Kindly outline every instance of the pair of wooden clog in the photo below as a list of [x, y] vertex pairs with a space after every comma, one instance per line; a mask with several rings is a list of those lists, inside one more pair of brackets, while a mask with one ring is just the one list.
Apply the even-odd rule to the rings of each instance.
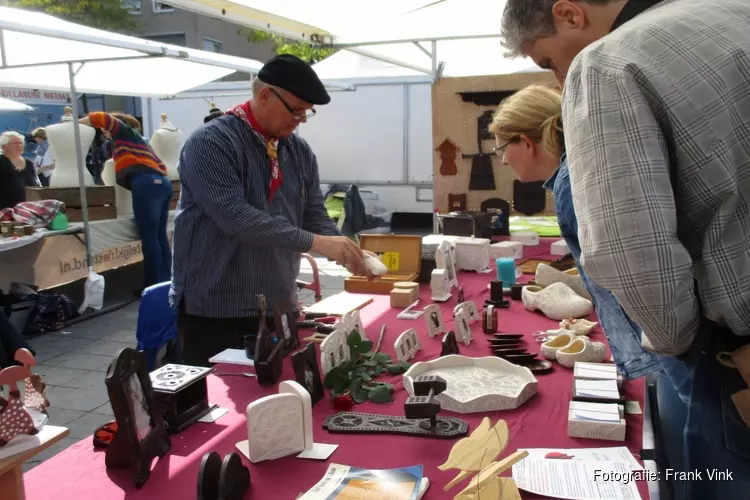
[[198, 477], [198, 500], [242, 500], [250, 487], [250, 474], [248, 468], [244, 466], [239, 454], [234, 452], [228, 455], [222, 460], [219, 454], [214, 452], [204, 454], [200, 465]]

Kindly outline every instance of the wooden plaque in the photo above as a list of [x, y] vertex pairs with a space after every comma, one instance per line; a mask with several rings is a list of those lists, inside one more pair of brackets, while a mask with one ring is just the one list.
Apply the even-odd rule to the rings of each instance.
[[315, 348], [314, 343], [310, 343], [303, 349], [295, 353], [291, 357], [292, 365], [295, 375], [295, 379], [299, 384], [307, 389], [311, 396], [311, 404], [313, 405], [324, 397], [324, 387], [321, 378], [318, 362], [318, 358]]

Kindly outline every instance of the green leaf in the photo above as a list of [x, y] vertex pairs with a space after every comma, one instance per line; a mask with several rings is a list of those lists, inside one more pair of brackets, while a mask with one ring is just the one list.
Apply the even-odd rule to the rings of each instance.
[[333, 388], [335, 381], [339, 380], [343, 375], [339, 367], [334, 367], [327, 373], [324, 379], [324, 388]]
[[358, 391], [354, 393], [353, 394], [353, 399], [357, 404], [363, 403], [368, 400], [369, 394], [367, 391], [361, 390], [363, 391]]
[[366, 353], [361, 353], [363, 357], [369, 360], [375, 357], [375, 353], [371, 352], [364, 352]]
[[385, 367], [387, 371], [387, 372], [392, 375], [397, 375], [403, 373], [403, 367], [397, 364], [389, 364]]
[[385, 368], [383, 366], [379, 365], [377, 366], [375, 366], [373, 370], [375, 376], [377, 376], [381, 374], [385, 371]]
[[359, 353], [366, 353], [371, 351], [373, 347], [373, 343], [370, 341], [360, 341], [362, 342], [357, 345], [357, 349]]
[[368, 371], [368, 365], [366, 365], [366, 363], [361, 364], [363, 365], [357, 365], [355, 368], [354, 372], [357, 373], [362, 373]]
[[409, 362], [405, 361], [401, 361], [398, 363], [406, 372], [411, 366], [411, 364]]
[[352, 394], [353, 394], [359, 391], [362, 385], [362, 380], [359, 378], [353, 378], [349, 384], [349, 389]]
[[378, 365], [377, 361], [373, 360], [367, 360], [369, 361], [364, 361], [362, 364], [363, 367], [375, 367]]
[[350, 347], [354, 347], [359, 345], [362, 343], [362, 339], [359, 333], [355, 330], [350, 333], [350, 334], [347, 339], [347, 343]]
[[391, 361], [391, 356], [387, 354], [383, 353], [379, 353], [375, 354], [375, 356], [376, 360], [380, 363], [390, 363]]
[[368, 382], [372, 381], [372, 380], [371, 376], [366, 373], [362, 373], [360, 376], [360, 379], [364, 382]]
[[345, 361], [339, 365], [338, 366], [342, 373], [347, 373], [352, 370], [354, 363], [351, 361]]
[[387, 403], [393, 401], [393, 392], [387, 386], [383, 385], [375, 387], [369, 391], [369, 398], [373, 403], [382, 404]]

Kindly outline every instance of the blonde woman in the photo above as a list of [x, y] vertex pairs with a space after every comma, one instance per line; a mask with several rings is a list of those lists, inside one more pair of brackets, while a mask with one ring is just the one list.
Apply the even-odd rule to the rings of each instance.
[[0, 135], [0, 209], [10, 208], [26, 200], [25, 188], [39, 186], [39, 182], [32, 162], [22, 157], [25, 145], [24, 136], [16, 132], [8, 131]]

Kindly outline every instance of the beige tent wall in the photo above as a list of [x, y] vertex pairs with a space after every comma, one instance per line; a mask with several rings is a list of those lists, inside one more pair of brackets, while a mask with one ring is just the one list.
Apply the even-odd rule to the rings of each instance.
[[[448, 212], [448, 194], [467, 194], [467, 209], [479, 211], [481, 202], [489, 198], [501, 198], [512, 203], [513, 195], [513, 182], [517, 177], [510, 167], [503, 166], [501, 157], [492, 158], [496, 189], [492, 191], [469, 191], [469, 184], [472, 158], [463, 159], [460, 154], [477, 154], [477, 120], [485, 111], [494, 109], [490, 106], [479, 106], [470, 102], [464, 102], [457, 92], [474, 91], [498, 91], [517, 90], [534, 83], [555, 84], [555, 80], [551, 73], [540, 72], [493, 76], [441, 78], [432, 88], [433, 150], [434, 199], [435, 209], [441, 212]], [[435, 150], [447, 137], [460, 148], [456, 158], [457, 175], [445, 176], [440, 174], [441, 159], [439, 153]], [[548, 194], [545, 213], [554, 214], [554, 203]], [[483, 144], [483, 152], [490, 152], [495, 145], [494, 141], [485, 140]]]

